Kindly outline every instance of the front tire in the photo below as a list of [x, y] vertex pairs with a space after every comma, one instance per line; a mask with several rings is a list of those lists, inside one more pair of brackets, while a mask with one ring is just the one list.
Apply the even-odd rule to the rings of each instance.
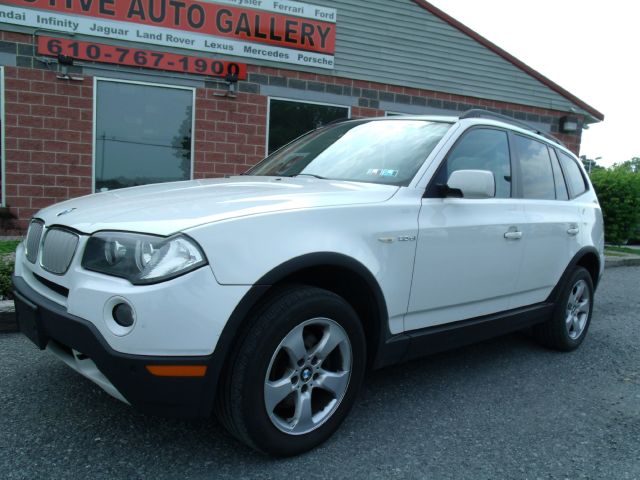
[[272, 296], [254, 313], [235, 353], [223, 382], [218, 401], [218, 415], [225, 425], [236, 437], [256, 450], [278, 456], [296, 455], [315, 447], [330, 437], [343, 421], [354, 402], [363, 379], [366, 361], [366, 348], [362, 326], [354, 310], [345, 300], [329, 291], [313, 287], [292, 286]]
[[592, 278], [588, 271], [582, 267], [576, 267], [566, 282], [550, 319], [544, 323], [535, 326], [533, 330], [536, 339], [542, 344], [550, 348], [562, 351], [572, 351], [579, 347], [586, 335], [590, 324], [593, 307], [594, 290]]

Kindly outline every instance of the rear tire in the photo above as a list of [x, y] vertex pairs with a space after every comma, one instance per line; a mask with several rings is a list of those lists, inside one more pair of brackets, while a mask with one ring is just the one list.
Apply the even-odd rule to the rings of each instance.
[[363, 379], [366, 361], [366, 346], [362, 326], [354, 310], [345, 300], [331, 292], [314, 287], [292, 286], [273, 295], [255, 311], [233, 355], [219, 391], [217, 413], [221, 421], [234, 436], [256, 450], [276, 456], [296, 455], [311, 449], [328, 439], [338, 428], [352, 407]]
[[555, 307], [551, 318], [547, 321], [534, 327], [533, 334], [540, 343], [550, 348], [562, 351], [572, 351], [579, 347], [587, 334], [591, 319], [593, 308], [594, 289], [592, 279], [588, 271], [581, 267], [576, 267], [566, 282], [560, 294], [558, 302]]

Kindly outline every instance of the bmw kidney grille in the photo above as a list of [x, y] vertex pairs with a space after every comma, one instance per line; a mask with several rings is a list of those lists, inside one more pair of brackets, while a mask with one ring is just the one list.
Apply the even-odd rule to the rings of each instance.
[[42, 253], [41, 264], [44, 269], [52, 273], [59, 275], [66, 273], [74, 256], [79, 240], [79, 236], [75, 233], [61, 228], [53, 227], [48, 230], [45, 236], [42, 248]]
[[44, 223], [40, 220], [32, 220], [29, 226], [26, 243], [26, 256], [29, 262], [34, 263], [36, 261], [39, 249], [44, 226]]

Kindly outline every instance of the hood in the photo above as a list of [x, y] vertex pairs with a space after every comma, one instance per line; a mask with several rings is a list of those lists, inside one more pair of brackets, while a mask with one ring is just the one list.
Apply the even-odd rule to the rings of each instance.
[[399, 188], [395, 186], [327, 180], [304, 177], [291, 178], [245, 176], [222, 179], [211, 179], [148, 185], [100, 193], [63, 202], [41, 210], [36, 216], [44, 220], [47, 225], [64, 225], [89, 234], [101, 230], [122, 230], [167, 235], [204, 224], [244, 216], [287, 210], [374, 203], [388, 200]]

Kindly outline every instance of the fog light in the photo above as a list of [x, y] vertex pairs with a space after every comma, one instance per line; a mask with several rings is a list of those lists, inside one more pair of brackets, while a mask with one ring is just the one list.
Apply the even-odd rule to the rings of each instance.
[[113, 318], [117, 324], [121, 326], [126, 328], [131, 327], [134, 323], [135, 317], [132, 308], [127, 304], [123, 303], [119, 303], [113, 308], [112, 313]]

